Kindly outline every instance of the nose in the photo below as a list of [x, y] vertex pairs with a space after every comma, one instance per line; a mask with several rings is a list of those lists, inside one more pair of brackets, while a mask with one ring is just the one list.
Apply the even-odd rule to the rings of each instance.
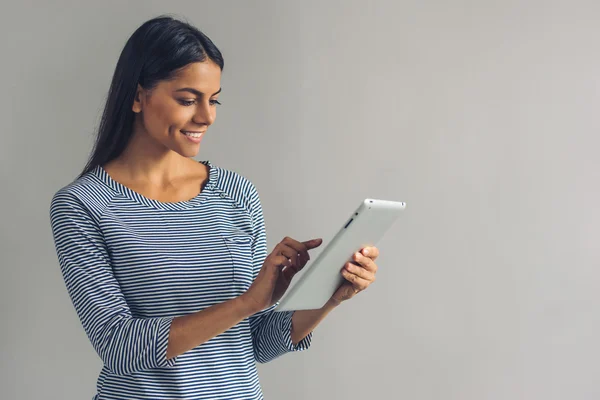
[[200, 125], [205, 125], [210, 126], [214, 122], [215, 118], [215, 112], [214, 108], [207, 102], [202, 102], [197, 108], [196, 112], [194, 116], [194, 122]]

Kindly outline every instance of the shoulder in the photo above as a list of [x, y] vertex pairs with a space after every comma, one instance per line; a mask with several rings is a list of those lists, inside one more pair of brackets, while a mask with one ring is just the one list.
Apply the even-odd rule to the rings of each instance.
[[215, 184], [215, 190], [219, 191], [250, 211], [252, 211], [258, 207], [260, 207], [260, 200], [258, 190], [256, 186], [249, 178], [238, 172], [230, 169], [215, 166], [211, 164], [211, 168], [215, 168], [217, 177]]
[[83, 213], [98, 220], [117, 192], [106, 186], [93, 172], [88, 172], [55, 192], [50, 203], [50, 215], [60, 212]]

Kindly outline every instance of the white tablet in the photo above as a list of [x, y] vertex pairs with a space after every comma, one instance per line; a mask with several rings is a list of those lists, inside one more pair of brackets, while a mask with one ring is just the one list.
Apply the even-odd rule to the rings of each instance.
[[351, 260], [354, 253], [367, 246], [376, 246], [377, 243], [394, 223], [405, 208], [405, 202], [369, 199], [365, 199], [349, 218], [345, 222], [343, 226], [316, 259], [304, 267], [305, 271], [294, 285], [290, 287], [277, 306], [275, 311], [283, 311], [317, 309], [325, 305], [338, 288], [345, 280], [341, 274], [341, 270], [346, 263]]

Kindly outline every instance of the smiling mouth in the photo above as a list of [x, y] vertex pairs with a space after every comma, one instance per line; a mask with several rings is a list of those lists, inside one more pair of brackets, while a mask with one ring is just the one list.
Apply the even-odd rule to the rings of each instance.
[[205, 132], [201, 132], [183, 131], [182, 129], [181, 133], [189, 137], [194, 138], [201, 138], [204, 133]]

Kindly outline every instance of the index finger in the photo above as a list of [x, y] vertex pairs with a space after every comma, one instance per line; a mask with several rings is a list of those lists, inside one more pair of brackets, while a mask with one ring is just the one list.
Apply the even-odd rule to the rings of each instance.
[[320, 238], [316, 239], [314, 239], [307, 241], [301, 243], [305, 246], [306, 246], [307, 250], [313, 249], [320, 246], [322, 243], [322, 239]]
[[287, 237], [285, 243], [301, 254], [303, 258], [307, 261], [311, 258], [308, 253], [308, 250], [315, 248], [321, 245], [323, 239], [314, 239], [304, 242], [300, 242], [291, 238]]

